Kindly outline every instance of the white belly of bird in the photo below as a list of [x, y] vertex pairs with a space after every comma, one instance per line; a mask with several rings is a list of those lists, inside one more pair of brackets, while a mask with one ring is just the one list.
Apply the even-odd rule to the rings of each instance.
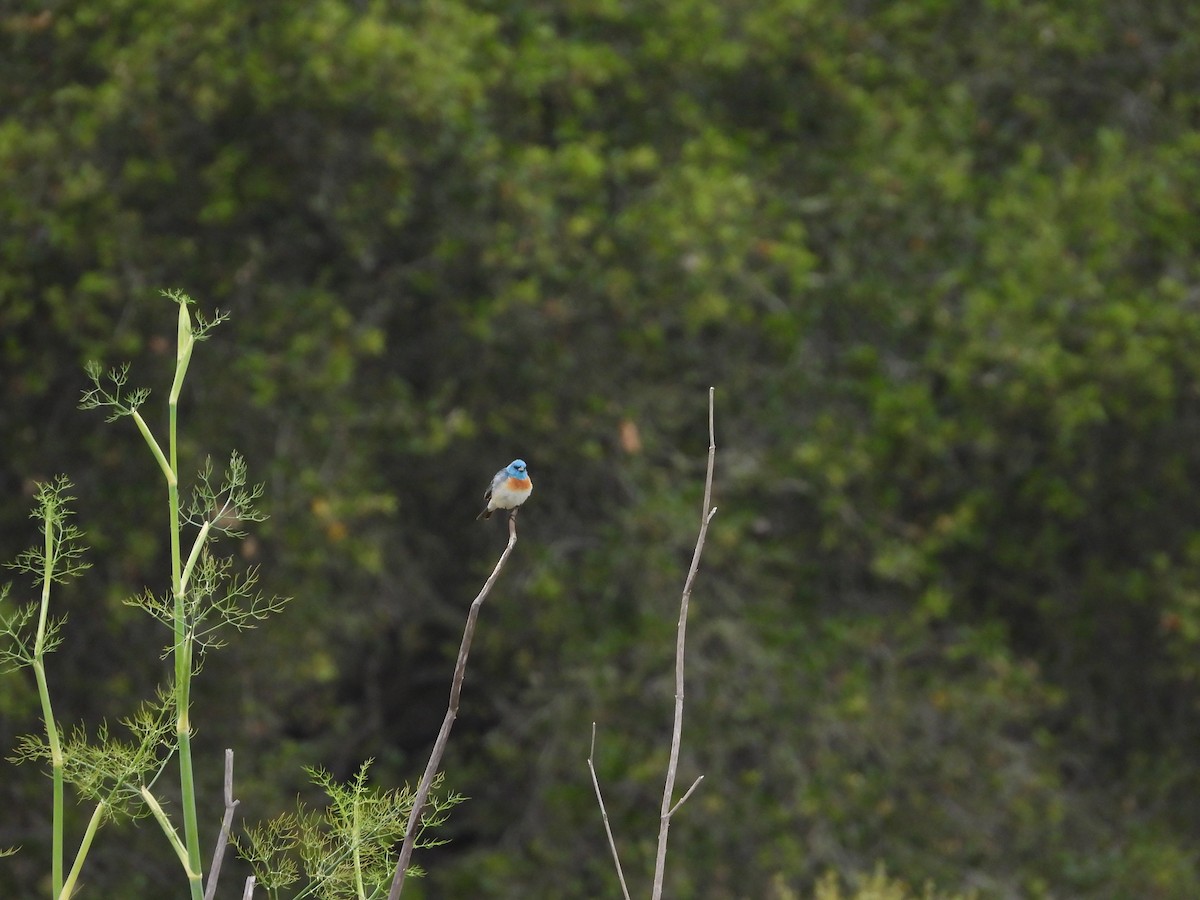
[[507, 483], [503, 483], [493, 490], [490, 504], [490, 508], [511, 509], [521, 504], [531, 493], [531, 487], [521, 491], [516, 491], [510, 488]]

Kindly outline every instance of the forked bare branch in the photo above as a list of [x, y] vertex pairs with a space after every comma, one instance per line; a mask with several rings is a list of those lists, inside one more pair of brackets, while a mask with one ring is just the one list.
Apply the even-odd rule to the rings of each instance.
[[672, 803], [680, 750], [684, 702], [684, 666], [687, 618], [690, 599], [709, 525], [717, 509], [710, 506], [715, 459], [714, 388], [710, 387], [708, 417], [710, 443], [700, 528], [691, 563], [682, 592], [676, 646], [675, 687], [675, 704], [671, 747], [660, 813], [660, 821], [652, 895], [652, 900], [660, 900], [662, 894], [668, 833], [671, 819], [674, 813], [688, 798], [700, 782], [699, 778], [677, 803]]
[[[668, 834], [671, 818], [699, 786], [705, 776], [699, 775], [678, 801], [672, 803], [680, 753], [684, 702], [684, 668], [687, 619], [690, 599], [706, 538], [708, 527], [717, 510], [710, 506], [715, 460], [714, 388], [709, 387], [708, 411], [709, 449], [700, 528], [691, 563], [682, 592], [676, 644], [675, 686], [675, 702], [671, 746], [661, 807], [658, 839], [652, 893], [652, 900], [660, 900], [662, 895]], [[593, 722], [591, 748], [589, 752], [588, 764], [621, 888], [625, 900], [630, 898], [594, 766], [595, 726]]]
[[221, 827], [216, 844], [204, 895], [204, 900], [214, 900], [217, 885], [225, 853], [230, 836], [235, 811], [240, 801], [233, 799], [233, 750], [228, 748], [225, 752], [224, 791], [225, 810]]

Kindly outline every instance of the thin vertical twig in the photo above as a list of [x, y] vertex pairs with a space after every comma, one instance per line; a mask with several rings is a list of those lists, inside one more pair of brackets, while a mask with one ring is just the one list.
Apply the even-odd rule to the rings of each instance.
[[235, 809], [241, 801], [233, 799], [233, 750], [228, 748], [225, 751], [224, 792], [225, 812], [215, 848], [203, 900], [214, 900], [216, 888], [225, 853], [230, 836]]
[[684, 701], [684, 665], [687, 617], [690, 598], [704, 545], [709, 524], [717, 509], [710, 506], [715, 459], [714, 388], [710, 387], [708, 408], [709, 450], [700, 528], [691, 563], [682, 592], [676, 646], [675, 685], [675, 703], [671, 747], [661, 807], [659, 830], [652, 894], [652, 900], [660, 900], [662, 894], [669, 826], [673, 814], [691, 794], [699, 783], [699, 778], [677, 803], [672, 803], [680, 750]]
[[252, 899], [256, 885], [256, 876], [251, 875], [247, 877], [244, 887], [243, 896], [242, 900], [252, 900]]
[[606, 833], [624, 900], [631, 900], [626, 883], [608, 816], [602, 795], [594, 764], [594, 752], [596, 732], [596, 723], [593, 721], [591, 743], [587, 762]]
[[491, 574], [472, 603], [468, 614], [453, 676], [447, 711], [414, 798], [395, 873], [387, 900], [399, 900], [420, 827], [422, 813], [447, 744], [457, 713], [467, 660], [480, 608], [494, 585], [517, 540], [515, 509], [509, 518], [509, 539]]

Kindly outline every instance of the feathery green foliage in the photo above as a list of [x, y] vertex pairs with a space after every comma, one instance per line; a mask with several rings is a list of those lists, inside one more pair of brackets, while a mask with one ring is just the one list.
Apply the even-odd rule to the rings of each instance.
[[[50, 616], [51, 585], [69, 581], [90, 567], [81, 558], [85, 550], [81, 542], [83, 534], [70, 520], [73, 512], [69, 504], [77, 499], [67, 493], [73, 486], [64, 475], [38, 487], [31, 516], [41, 522], [43, 541], [20, 554], [7, 566], [31, 576], [41, 587], [41, 600], [11, 612], [0, 612], [0, 669], [28, 666], [33, 670], [40, 699], [44, 739], [28, 737], [21, 742], [27, 757], [35, 741], [44, 749], [44, 757], [50, 764], [52, 784], [51, 843], [50, 859], [52, 900], [62, 895], [69, 897], [73, 878], [64, 875], [64, 782], [67, 777], [67, 763], [59, 725], [55, 718], [45, 664], [45, 655], [59, 647], [65, 618]], [[86, 856], [88, 844], [86, 840], [77, 853], [75, 871]], [[5, 599], [9, 590], [7, 585], [0, 593], [0, 603]]]
[[[250, 826], [235, 840], [240, 852], [252, 865], [259, 884], [273, 900], [283, 897], [361, 900], [386, 896], [395, 871], [398, 843], [402, 840], [413, 797], [407, 788], [387, 791], [371, 787], [366, 779], [371, 760], [367, 760], [347, 783], [338, 783], [326, 770], [308, 769], [313, 784], [322, 790], [329, 800], [324, 811], [309, 810], [302, 803], [295, 812], [285, 813], [260, 825]], [[441, 792], [444, 776], [438, 774], [423, 817], [416, 846], [433, 847], [445, 843], [442, 839], [426, 836], [426, 832], [444, 825], [450, 809], [465, 799], [460, 794]], [[420, 868], [413, 866], [408, 874], [421, 875]]]
[[[171, 735], [174, 720], [173, 695], [161, 690], [156, 702], [144, 704], [136, 713], [121, 722], [130, 735], [129, 741], [113, 736], [105, 722], [97, 726], [95, 737], [89, 737], [82, 726], [73, 727], [63, 738], [64, 778], [82, 797], [102, 807], [106, 821], [143, 818], [150, 816], [141, 796], [142, 788], [152, 786], [173, 755], [175, 748]], [[26, 735], [19, 742], [12, 758], [16, 762], [50, 761], [53, 753], [41, 735]]]
[[[170, 504], [173, 587], [169, 596], [161, 599], [149, 591], [126, 602], [150, 613], [170, 626], [176, 639], [166, 651], [175, 661], [175, 679], [169, 688], [159, 688], [157, 701], [143, 704], [136, 714], [121, 720], [132, 740], [116, 739], [102, 723], [92, 739], [80, 725], [64, 737], [53, 713], [43, 657], [62, 644], [65, 618], [49, 616], [51, 585], [72, 579], [90, 567], [83, 560], [82, 532], [71, 522], [72, 484], [62, 476], [37, 488], [33, 516], [42, 522], [43, 543], [19, 554], [9, 567], [33, 576], [42, 586], [41, 602], [0, 611], [0, 667], [33, 667], [42, 704], [44, 733], [21, 737], [12, 759], [16, 762], [47, 762], [53, 778], [51, 899], [71, 897], [97, 830], [106, 822], [154, 816], [183, 864], [193, 898], [200, 898], [203, 888], [190, 749], [189, 691], [191, 678], [205, 649], [222, 645], [216, 630], [226, 625], [241, 631], [283, 608], [286, 600], [256, 592], [257, 569], [236, 573], [232, 558], [213, 556], [212, 545], [219, 536], [244, 537], [239, 525], [265, 519], [254, 503], [263, 495], [262, 486], [247, 483], [245, 459], [234, 452], [222, 481], [215, 482], [210, 462], [200, 471], [186, 515], [181, 513], [177, 473], [177, 440], [175, 406], [194, 343], [225, 318], [189, 315], [190, 298], [179, 292], [166, 293], [179, 309], [179, 348], [171, 397], [169, 434], [165, 453], [139, 412], [149, 396], [148, 389], [127, 390], [128, 365], [110, 370], [104, 383], [98, 363], [86, 367], [94, 386], [82, 398], [83, 409], [108, 408], [110, 422], [131, 416], [166, 477]], [[72, 784], [79, 796], [95, 806], [70, 873], [64, 873], [64, 783]], [[156, 781], [174, 757], [179, 760], [184, 817], [182, 838], [153, 792]], [[195, 531], [190, 554], [183, 563], [179, 530], [185, 526]], [[0, 595], [1, 604], [11, 591], [7, 584]]]

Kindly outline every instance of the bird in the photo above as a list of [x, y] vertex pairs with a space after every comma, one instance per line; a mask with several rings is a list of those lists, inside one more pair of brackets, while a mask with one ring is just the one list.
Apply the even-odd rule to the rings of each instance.
[[477, 520], [486, 519], [497, 509], [510, 509], [510, 516], [515, 516], [518, 507], [528, 498], [532, 491], [532, 482], [527, 470], [527, 466], [524, 460], [518, 458], [513, 460], [508, 466], [496, 473], [484, 495], [486, 508], [477, 516]]

